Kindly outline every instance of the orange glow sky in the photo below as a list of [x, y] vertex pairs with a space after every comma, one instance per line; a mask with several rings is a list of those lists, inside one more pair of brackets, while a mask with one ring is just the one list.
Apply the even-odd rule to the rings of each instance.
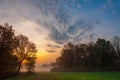
[[38, 50], [36, 54], [37, 54], [37, 65], [45, 64], [46, 63], [50, 63], [54, 61], [55, 61], [55, 59], [59, 56], [60, 50], [60, 48], [55, 48], [53, 49], [57, 51], [52, 53], [45, 51], [48, 49], [52, 49], [49, 47], [47, 47], [47, 44], [57, 45], [54, 41], [45, 39], [48, 37], [49, 32], [45, 30], [42, 26], [41, 29], [41, 33], [36, 32], [34, 29], [35, 27], [38, 28], [36, 27], [41, 26], [34, 23], [35, 22], [28, 21], [24, 21], [20, 23], [18, 23], [20, 24], [15, 26], [22, 26], [20, 28], [14, 27], [14, 28], [16, 32], [16, 34], [22, 33], [23, 34], [29, 37], [30, 41], [33, 41], [35, 43]]
[[[40, 26], [41, 25], [38, 25], [35, 23], [31, 21], [27, 20], [22, 19], [24, 20], [19, 23], [16, 24], [12, 23], [14, 24], [13, 27], [15, 30], [16, 35], [21, 33], [27, 36], [28, 36], [29, 40], [35, 43], [38, 51], [37, 51], [36, 55], [37, 53], [37, 61], [36, 61], [38, 66], [39, 66], [46, 63], [46, 64], [49, 63], [56, 61], [54, 60], [59, 56], [60, 52], [60, 49], [62, 48], [55, 48], [53, 49], [57, 51], [52, 53], [45, 51], [48, 49], [52, 49], [48, 47], [47, 48], [47, 44], [57, 45], [54, 41], [45, 39], [49, 37], [48, 36], [49, 32], [44, 29], [44, 27], [42, 27], [40, 28], [41, 32], [42, 33], [38, 33], [37, 30], [36, 32], [34, 28], [36, 27], [36, 28]], [[7, 21], [2, 21], [2, 24], [4, 24], [4, 22], [9, 22]]]

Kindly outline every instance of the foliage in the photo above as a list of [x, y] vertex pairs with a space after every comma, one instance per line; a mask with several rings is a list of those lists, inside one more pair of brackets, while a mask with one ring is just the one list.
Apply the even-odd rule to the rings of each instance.
[[27, 57], [26, 62], [25, 66], [26, 65], [27, 72], [30, 73], [35, 72], [34, 68], [35, 68], [36, 59], [36, 55], [35, 54], [31, 57]]
[[36, 45], [32, 42], [29, 41], [28, 37], [25, 36], [21, 34], [16, 36], [15, 35], [15, 29], [14, 31], [11, 25], [8, 25], [8, 23], [5, 23], [5, 25], [0, 25], [0, 78], [2, 78], [2, 79], [12, 74], [9, 73], [11, 73], [20, 72], [20, 69], [22, 65], [23, 61], [27, 60], [25, 61], [27, 62], [26, 66], [31, 68], [28, 69], [29, 71], [34, 70], [35, 66], [35, 63], [36, 59], [35, 54], [37, 50], [36, 49]]
[[120, 67], [120, 37], [116, 36], [114, 36], [112, 40], [112, 44], [113, 44], [115, 51], [115, 55], [114, 53], [116, 60], [115, 61], [116, 69], [119, 69]]
[[[15, 51], [15, 52], [17, 56], [19, 61], [18, 71], [19, 73], [23, 62], [26, 60], [26, 61], [30, 60], [30, 61], [35, 59], [28, 59], [29, 57], [33, 58], [32, 57], [34, 58], [35, 53], [37, 52], [36, 47], [36, 45], [32, 42], [29, 41], [28, 37], [25, 36], [21, 34], [19, 35], [17, 35], [16, 38], [18, 43], [16, 48]], [[34, 63], [35, 63], [35, 62], [34, 61]]]
[[0, 25], [0, 73], [1, 77], [6, 77], [4, 76], [8, 74], [7, 73], [11, 72], [15, 72], [17, 70], [18, 60], [16, 56], [16, 55], [13, 54], [13, 51], [15, 47], [16, 40], [14, 34], [14, 29], [13, 31], [11, 24], [10, 27], [7, 23], [4, 25]]
[[[115, 49], [111, 42], [104, 39], [99, 39], [95, 42], [97, 43], [82, 44], [78, 44], [74, 45], [70, 43], [69, 43], [63, 47], [62, 51], [61, 52], [61, 56], [56, 59], [56, 62], [57, 66], [53, 67], [54, 68], [50, 71], [93, 71], [110, 70], [115, 70], [114, 66], [115, 67], [116, 66], [115, 63], [116, 59], [117, 59], [115, 53], [116, 55]], [[120, 69], [120, 68], [118, 69], [119, 71]]]

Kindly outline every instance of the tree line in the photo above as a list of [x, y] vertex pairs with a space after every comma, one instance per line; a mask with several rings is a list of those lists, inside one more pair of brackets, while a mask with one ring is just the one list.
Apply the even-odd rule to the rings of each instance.
[[9, 76], [16, 74], [16, 73], [20, 73], [20, 72], [22, 65], [24, 65], [26, 69], [27, 72], [34, 72], [36, 58], [37, 58], [35, 53], [37, 52], [36, 45], [32, 42], [31, 42], [27, 36], [21, 34], [17, 35], [15, 35], [15, 31], [12, 26], [7, 23], [4, 24], [6, 25], [0, 25], [0, 79], [4, 79]]
[[86, 43], [81, 43], [74, 45], [71, 43], [67, 43], [69, 44], [64, 45], [63, 49], [62, 49], [60, 57], [57, 58], [55, 63], [54, 64], [53, 69], [52, 67], [51, 71], [120, 71], [120, 37], [116, 36], [114, 36], [111, 41], [99, 38], [96, 42], [92, 42], [94, 41], [84, 44]]

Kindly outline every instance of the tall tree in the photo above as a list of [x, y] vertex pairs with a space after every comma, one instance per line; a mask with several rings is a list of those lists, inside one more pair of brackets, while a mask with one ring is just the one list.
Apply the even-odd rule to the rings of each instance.
[[36, 59], [36, 55], [34, 55], [36, 54], [32, 55], [32, 57], [28, 56], [30, 57], [27, 57], [25, 65], [28, 73], [32, 73], [35, 72], [35, 67]]
[[18, 40], [17, 48], [14, 50], [16, 50], [16, 54], [19, 60], [18, 71], [19, 73], [23, 62], [29, 58], [27, 57], [35, 57], [31, 55], [33, 55], [37, 52], [36, 45], [32, 42], [29, 41], [28, 37], [25, 36], [21, 34], [17, 36], [16, 35], [17, 42]]
[[105, 68], [112, 65], [112, 64], [114, 60], [113, 59], [114, 53], [114, 49], [111, 43], [109, 42], [111, 41], [107, 41], [104, 39], [98, 39], [98, 41], [96, 43], [96, 49], [98, 50], [99, 56], [99, 60], [101, 64], [102, 67]]
[[114, 45], [115, 53], [116, 53], [115, 55], [116, 61], [115, 59], [116, 65], [117, 66], [118, 65], [119, 70], [120, 68], [120, 37], [118, 36], [114, 36], [112, 41], [113, 47]]
[[74, 62], [76, 67], [80, 68], [87, 67], [87, 61], [88, 57], [87, 59], [88, 55], [88, 51], [87, 53], [88, 49], [88, 48], [87, 44], [78, 44], [80, 45], [76, 45], [74, 49]]
[[69, 71], [67, 70], [80, 71], [95, 70], [101, 70], [101, 69], [105, 70], [106, 69], [110, 69], [112, 68], [114, 64], [114, 59], [115, 61], [114, 56], [114, 48], [111, 43], [111, 42], [104, 39], [99, 39], [95, 42], [97, 43], [83, 44], [84, 43], [80, 44], [74, 45], [70, 43], [69, 43], [63, 47], [61, 54], [61, 56], [56, 59], [56, 65], [58, 66], [53, 67], [52, 71], [53, 69], [53, 71], [56, 70], [56, 71], [60, 70], [65, 71], [65, 70]]
[[14, 30], [13, 30], [11, 25], [9, 26], [6, 22], [4, 26], [0, 25], [0, 76], [4, 76], [3, 77], [9, 74], [6, 74], [12, 72], [13, 72], [17, 70], [17, 65], [18, 61], [17, 57], [13, 54], [13, 50], [14, 50], [16, 43], [15, 45], [16, 41], [14, 34]]
[[56, 60], [59, 66], [63, 68], [71, 68], [73, 64], [73, 57], [74, 59], [73, 55], [73, 51], [74, 45], [71, 44], [71, 43], [67, 43], [69, 44], [64, 45], [62, 52], [61, 50], [61, 55], [58, 59], [57, 57], [57, 60]]

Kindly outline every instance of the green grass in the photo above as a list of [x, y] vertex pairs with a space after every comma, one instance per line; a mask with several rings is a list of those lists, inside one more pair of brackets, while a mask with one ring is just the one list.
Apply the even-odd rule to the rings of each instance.
[[60, 73], [56, 72], [50, 72], [52, 73], [48, 72], [49, 73], [45, 72], [47, 73], [43, 73], [29, 74], [30, 75], [26, 74], [22, 74], [12, 78], [6, 80], [120, 80], [120, 72], [58, 72]]

